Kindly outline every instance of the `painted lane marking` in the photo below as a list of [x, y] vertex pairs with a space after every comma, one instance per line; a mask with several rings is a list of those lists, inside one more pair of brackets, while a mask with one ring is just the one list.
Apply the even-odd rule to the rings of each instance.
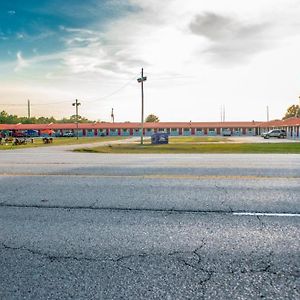
[[298, 213], [270, 213], [252, 212], [234, 212], [233, 215], [240, 216], [262, 216], [279, 217], [300, 217], [300, 214]]

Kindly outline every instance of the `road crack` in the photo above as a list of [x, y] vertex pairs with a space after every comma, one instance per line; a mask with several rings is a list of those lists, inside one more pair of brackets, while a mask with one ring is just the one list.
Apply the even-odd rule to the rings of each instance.
[[230, 205], [226, 204], [225, 203], [227, 199], [230, 195], [226, 188], [224, 187], [218, 186], [218, 185], [216, 182], [215, 185], [214, 185], [217, 190], [225, 194], [225, 199], [222, 200], [220, 204], [222, 205], [220, 206], [222, 206], [226, 205], [229, 209], [229, 210], [232, 214], [233, 210], [232, 207]]
[[98, 261], [100, 260], [92, 258], [84, 257], [72, 256], [66, 255], [68, 256], [60, 255], [52, 255], [48, 253], [43, 252], [38, 250], [34, 250], [26, 247], [25, 246], [21, 246], [17, 247], [9, 246], [7, 244], [3, 243], [1, 243], [2, 248], [7, 249], [5, 250], [21, 251], [25, 251], [30, 253], [33, 255], [38, 255], [50, 260], [52, 262], [58, 260], [56, 261], [63, 260], [69, 260], [84, 261], [88, 261], [95, 262], [93, 261]]

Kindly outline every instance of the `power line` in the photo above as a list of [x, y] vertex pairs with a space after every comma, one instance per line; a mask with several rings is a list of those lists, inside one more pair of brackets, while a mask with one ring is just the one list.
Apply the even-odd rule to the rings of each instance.
[[[101, 97], [94, 100], [87, 100], [83, 102], [88, 103], [90, 103], [97, 102], [101, 100], [109, 98], [116, 94], [122, 90], [126, 87], [131, 83], [134, 82], [132, 81], [136, 78], [136, 74], [135, 76], [130, 78], [126, 83], [111, 93]], [[67, 103], [69, 103], [74, 100], [61, 100], [63, 101], [41, 103], [31, 104], [31, 106], [36, 106], [53, 105]], [[0, 103], [0, 105], [5, 106], [27, 106], [27, 104], [14, 104]]]
[[131, 83], [132, 83], [133, 79], [137, 78], [136, 77], [136, 74], [134, 77], [129, 80], [122, 86], [110, 94], [107, 95], [99, 98], [95, 100], [90, 100], [84, 101], [88, 103], [94, 102], [98, 102], [100, 100], [106, 99], [111, 97], [116, 94], [120, 91], [126, 87]]

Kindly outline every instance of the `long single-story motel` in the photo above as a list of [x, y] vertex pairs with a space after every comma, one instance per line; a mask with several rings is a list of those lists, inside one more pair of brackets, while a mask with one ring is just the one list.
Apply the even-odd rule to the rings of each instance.
[[[300, 118], [295, 117], [290, 119], [265, 122], [259, 122], [255, 121], [249, 122], [170, 122], [144, 123], [144, 135], [149, 136], [157, 132], [166, 132], [171, 136], [214, 136], [221, 135], [224, 130], [231, 130], [233, 136], [256, 136], [271, 129], [282, 129], [286, 130], [288, 138], [300, 138]], [[79, 136], [87, 137], [104, 136], [141, 136], [141, 123], [131, 122], [114, 123], [106, 122], [97, 122], [93, 123], [78, 123]], [[38, 134], [42, 136], [45, 131], [50, 130], [54, 132], [54, 135], [61, 135], [72, 132], [76, 133], [77, 124], [72, 123], [52, 123], [48, 124], [0, 124], [0, 130], [8, 130], [14, 132], [29, 130], [37, 130]]]

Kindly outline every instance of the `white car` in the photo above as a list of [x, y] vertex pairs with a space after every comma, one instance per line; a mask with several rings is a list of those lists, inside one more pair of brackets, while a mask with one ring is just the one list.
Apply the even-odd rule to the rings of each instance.
[[225, 136], [231, 136], [232, 134], [231, 130], [229, 129], [226, 129], [222, 130], [222, 135]]
[[272, 130], [271, 130], [267, 132], [262, 133], [261, 136], [265, 139], [269, 139], [270, 137], [285, 138], [286, 138], [287, 135], [285, 130], [278, 129], [274, 129]]

